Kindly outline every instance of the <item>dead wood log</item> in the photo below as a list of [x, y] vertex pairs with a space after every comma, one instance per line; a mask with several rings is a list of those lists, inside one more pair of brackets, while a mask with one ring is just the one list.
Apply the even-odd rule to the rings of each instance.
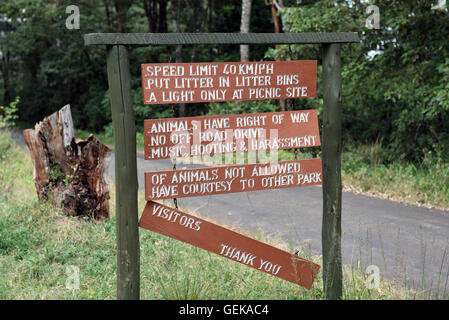
[[68, 216], [88, 216], [94, 219], [109, 217], [109, 186], [105, 177], [106, 165], [105, 161], [111, 150], [99, 141], [95, 136], [91, 135], [85, 140], [75, 139], [70, 105], [66, 105], [60, 110], [45, 118], [32, 129], [24, 130], [23, 134], [29, 150], [34, 167], [34, 178], [38, 199], [52, 199], [57, 206]]

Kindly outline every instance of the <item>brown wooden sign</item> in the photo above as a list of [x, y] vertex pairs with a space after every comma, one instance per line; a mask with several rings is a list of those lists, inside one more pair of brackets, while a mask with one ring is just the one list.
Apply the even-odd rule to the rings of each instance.
[[321, 169], [321, 159], [308, 159], [304, 160], [285, 161], [274, 163], [235, 165], [231, 166], [211, 167], [196, 169], [173, 170], [165, 171], [145, 172], [145, 188], [146, 200], [154, 200], [200, 196], [262, 190], [275, 189], [313, 185], [317, 185], [322, 183]]
[[237, 62], [191, 63], [141, 64], [143, 96], [144, 104], [161, 104], [207, 102], [279, 99], [312, 97], [316, 96], [317, 68], [317, 60], [304, 60], [301, 61]]
[[310, 261], [248, 237], [197, 217], [154, 202], [148, 201], [139, 223], [140, 227], [184, 242], [206, 250], [264, 272], [310, 289], [315, 277], [319, 271], [320, 266]]
[[307, 147], [320, 146], [320, 140], [317, 116], [317, 110], [308, 110], [247, 114], [209, 116], [144, 120], [145, 160], [163, 159], [180, 157], [209, 156], [225, 153], [263, 151]]

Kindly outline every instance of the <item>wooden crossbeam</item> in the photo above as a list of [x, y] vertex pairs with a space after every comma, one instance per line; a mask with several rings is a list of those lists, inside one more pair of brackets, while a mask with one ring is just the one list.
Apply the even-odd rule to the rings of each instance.
[[277, 34], [271, 33], [178, 33], [93, 33], [84, 35], [85, 45], [184, 45], [213, 44], [217, 45], [224, 44], [308, 44], [347, 43], [356, 43], [360, 41], [357, 33], [353, 32], [323, 32], [319, 33], [313, 32], [307, 33], [281, 33]]

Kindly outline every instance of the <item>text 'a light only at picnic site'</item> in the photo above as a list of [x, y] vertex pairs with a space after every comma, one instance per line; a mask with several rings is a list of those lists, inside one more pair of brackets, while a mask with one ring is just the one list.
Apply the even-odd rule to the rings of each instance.
[[316, 96], [317, 69], [317, 60], [302, 60], [300, 61], [281, 61], [247, 62], [182, 63], [172, 63], [141, 64], [143, 96], [143, 104], [164, 104], [255, 100], [304, 98]]

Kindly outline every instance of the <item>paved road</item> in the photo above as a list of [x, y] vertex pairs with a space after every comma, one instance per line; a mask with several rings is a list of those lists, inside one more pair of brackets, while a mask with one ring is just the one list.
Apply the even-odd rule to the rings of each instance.
[[[429, 289], [433, 294], [446, 292], [445, 298], [449, 298], [449, 284], [447, 279], [449, 271], [449, 212], [402, 204], [397, 202], [344, 192], [342, 206], [342, 246], [343, 264], [356, 267], [360, 263], [360, 269], [364, 271], [368, 265], [376, 265], [380, 270], [381, 276], [418, 290]], [[280, 238], [288, 242], [293, 248], [302, 247], [312, 254], [321, 255], [322, 187], [301, 187], [284, 189], [178, 199], [179, 208], [188, 208], [197, 214], [237, 228], [241, 230], [263, 232], [266, 236]], [[137, 155], [138, 165], [139, 189], [144, 191], [143, 173], [147, 171], [172, 169], [171, 161], [144, 161], [143, 156]], [[114, 180], [114, 163], [112, 155], [107, 174]], [[177, 164], [178, 168], [200, 166]], [[24, 145], [19, 136], [15, 137], [19, 144]]]
[[[408, 205], [387, 200], [344, 192], [342, 198], [342, 247], [343, 263], [356, 267], [359, 262], [361, 270], [365, 271], [368, 265], [377, 265], [382, 276], [418, 290], [426, 288], [435, 294], [444, 292], [446, 284], [446, 294], [449, 294], [449, 285], [446, 281], [449, 270], [449, 218], [449, 212]], [[289, 243], [293, 248], [302, 247], [312, 254], [321, 255], [322, 189], [315, 186], [309, 187], [286, 188], [282, 190], [272, 190], [178, 199], [179, 208], [187, 208], [201, 216], [207, 217], [243, 230], [262, 232], [269, 237], [281, 238]], [[137, 156], [138, 167], [139, 189], [144, 191], [143, 175], [144, 171], [164, 170], [171, 169], [173, 165], [170, 160], [152, 161], [145, 161], [142, 155]], [[178, 164], [177, 168], [201, 167], [198, 165]], [[109, 168], [110, 177], [114, 176], [113, 158]]]

